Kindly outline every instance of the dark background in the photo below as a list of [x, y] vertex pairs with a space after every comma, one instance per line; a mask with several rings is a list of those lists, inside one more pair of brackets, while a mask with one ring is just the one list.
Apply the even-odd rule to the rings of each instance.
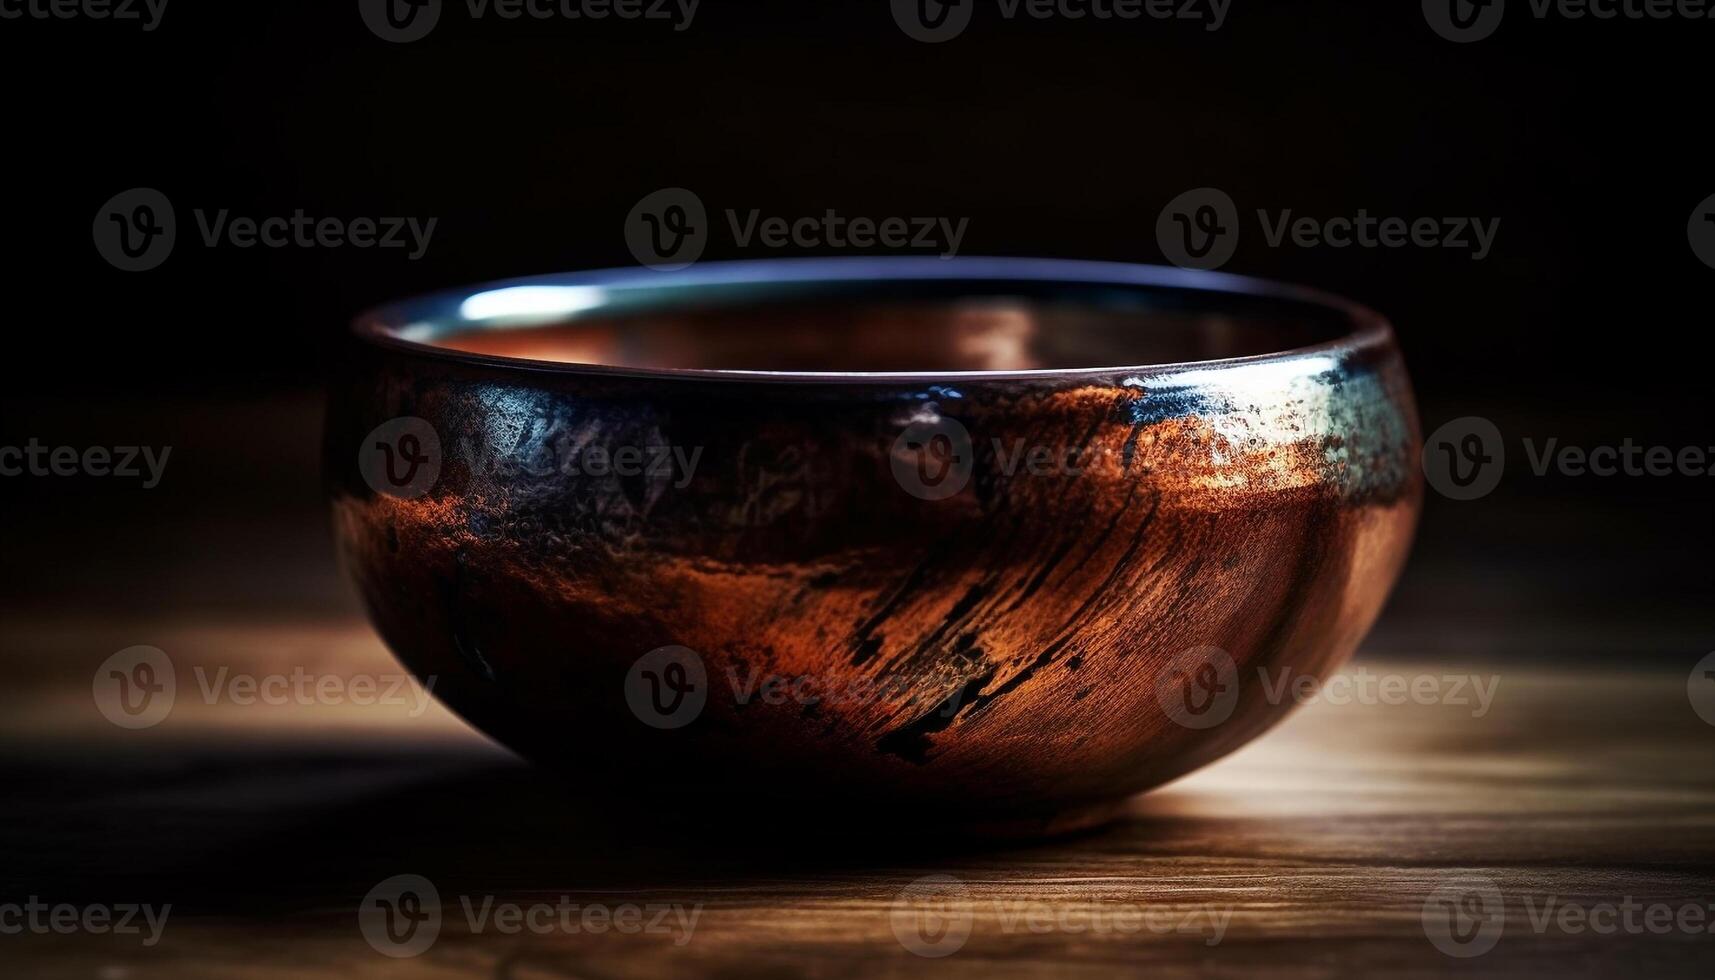
[[[154, 492], [91, 478], [1, 479], [4, 609], [94, 614], [141, 606], [190, 616], [351, 606], [333, 570], [316, 475], [317, 390], [351, 315], [374, 302], [437, 287], [526, 274], [631, 263], [622, 222], [646, 192], [683, 185], [720, 213], [968, 216], [964, 253], [1161, 261], [1154, 226], [1163, 204], [1190, 187], [1219, 186], [1237, 200], [1248, 231], [1227, 271], [1302, 282], [1359, 298], [1396, 322], [1418, 389], [1426, 430], [1465, 414], [1495, 419], [1513, 458], [1495, 494], [1467, 504], [1430, 497], [1412, 565], [1369, 649], [1440, 656], [1693, 660], [1715, 646], [1709, 619], [1712, 478], [1532, 477], [1519, 440], [1714, 446], [1706, 356], [1712, 271], [1687, 247], [1687, 218], [1715, 186], [1707, 149], [1708, 54], [1715, 21], [1536, 21], [1520, 0], [1492, 39], [1456, 46], [1431, 32], [1417, 3], [1235, 2], [1222, 30], [1162, 21], [1004, 21], [984, 2], [964, 37], [934, 46], [907, 39], [881, 0], [839, 4], [704, 0], [686, 33], [658, 21], [474, 21], [454, 2], [427, 40], [395, 46], [370, 35], [352, 2], [216, 3], [173, 0], [158, 30], [84, 20], [0, 21], [10, 205], [0, 236], [7, 282], [7, 350], [0, 444], [174, 445], [166, 481]], [[1483, 262], [1457, 250], [1266, 247], [1254, 227], [1257, 207], [1327, 218], [1362, 209], [1381, 216], [1501, 218], [1495, 251]], [[438, 217], [432, 246], [419, 262], [396, 250], [202, 248], [193, 208], [251, 215]], [[178, 208], [179, 246], [161, 269], [129, 275], [109, 267], [90, 242], [93, 215], [110, 196], [137, 185], [161, 189]], [[706, 258], [760, 257], [717, 233]]]

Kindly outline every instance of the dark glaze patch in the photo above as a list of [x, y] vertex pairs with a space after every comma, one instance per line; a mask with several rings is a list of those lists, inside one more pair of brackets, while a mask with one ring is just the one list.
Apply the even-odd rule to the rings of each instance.
[[876, 743], [877, 750], [916, 765], [927, 765], [929, 751], [932, 746], [929, 735], [943, 731], [952, 723], [963, 705], [978, 695], [994, 677], [996, 671], [992, 668], [980, 676], [966, 681], [959, 690], [941, 702], [935, 709], [912, 722], [882, 736]]

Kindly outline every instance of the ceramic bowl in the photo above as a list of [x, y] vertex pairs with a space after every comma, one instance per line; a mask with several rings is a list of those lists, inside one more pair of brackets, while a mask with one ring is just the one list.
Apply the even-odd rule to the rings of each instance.
[[674, 273], [637, 269], [514, 280], [411, 300], [363, 315], [330, 402], [327, 460], [339, 550], [382, 637], [449, 707], [504, 744], [619, 801], [766, 813], [784, 821], [851, 813], [1033, 831], [1086, 826], [1112, 814], [1128, 796], [1205, 764], [1256, 736], [1292, 708], [1296, 678], [1321, 679], [1350, 655], [1373, 621], [1405, 558], [1419, 506], [1418, 426], [1405, 370], [1390, 327], [1372, 311], [1312, 291], [1208, 273], [1103, 263], [931, 257], [702, 264]]

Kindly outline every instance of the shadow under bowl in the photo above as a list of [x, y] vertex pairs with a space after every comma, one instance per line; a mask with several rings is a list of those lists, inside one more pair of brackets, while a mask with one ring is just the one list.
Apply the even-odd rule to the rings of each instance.
[[377, 628], [402, 661], [476, 728], [616, 801], [796, 824], [807, 817], [1037, 833], [1096, 824], [1136, 792], [1194, 769], [1248, 741], [1291, 709], [1280, 678], [1322, 678], [1349, 656], [1375, 618], [1407, 552], [1420, 501], [1417, 422], [1404, 366], [1388, 324], [1370, 311], [1318, 293], [1216, 274], [1115, 264], [1007, 259], [851, 259], [702, 264], [674, 274], [642, 269], [532, 278], [428, 296], [365, 314], [331, 396], [326, 455], [338, 545]]

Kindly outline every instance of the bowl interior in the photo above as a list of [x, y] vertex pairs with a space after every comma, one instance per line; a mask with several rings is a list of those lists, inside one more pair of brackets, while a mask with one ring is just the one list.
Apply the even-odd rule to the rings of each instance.
[[798, 280], [678, 283], [666, 275], [658, 284], [522, 284], [477, 291], [440, 304], [431, 316], [382, 316], [376, 326], [383, 334], [437, 348], [491, 356], [628, 369], [833, 373], [1075, 370], [1217, 360], [1280, 353], [1338, 341], [1355, 332], [1359, 318], [1355, 311], [1305, 297], [1152, 284], [993, 278]]

